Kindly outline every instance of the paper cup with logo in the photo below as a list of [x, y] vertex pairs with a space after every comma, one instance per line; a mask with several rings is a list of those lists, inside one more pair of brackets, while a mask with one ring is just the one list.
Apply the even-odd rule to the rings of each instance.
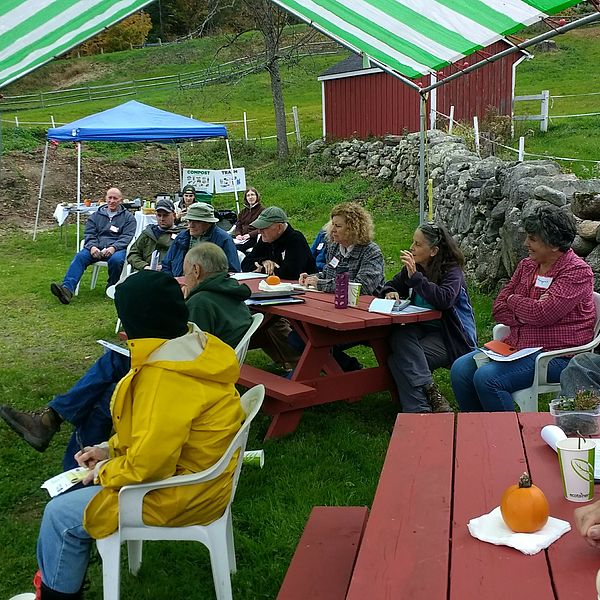
[[348, 306], [357, 306], [361, 290], [362, 284], [354, 282], [349, 282], [348, 287]]
[[248, 464], [262, 468], [263, 468], [264, 464], [264, 450], [256, 450], [252, 451], [244, 451], [243, 464]]
[[561, 439], [556, 443], [565, 498], [575, 502], [586, 502], [594, 498], [594, 474], [596, 441], [592, 440], [573, 438]]

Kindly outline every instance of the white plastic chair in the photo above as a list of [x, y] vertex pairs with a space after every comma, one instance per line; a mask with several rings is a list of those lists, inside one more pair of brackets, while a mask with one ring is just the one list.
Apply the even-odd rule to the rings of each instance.
[[[141, 564], [143, 540], [197, 541], [207, 546], [210, 556], [211, 566], [217, 600], [232, 600], [230, 573], [236, 572], [236, 564], [232, 524], [231, 507], [240, 473], [250, 425], [262, 405], [265, 392], [264, 386], [257, 385], [246, 392], [240, 399], [247, 418], [221, 458], [211, 467], [199, 473], [176, 476], [157, 482], [125, 486], [119, 491], [119, 529], [109, 537], [97, 540], [97, 546], [102, 559], [104, 600], [119, 600], [120, 590], [120, 547], [123, 542], [128, 541], [128, 560], [130, 573], [137, 574]], [[161, 527], [145, 525], [142, 518], [143, 497], [151, 491], [162, 488], [185, 485], [192, 485], [213, 480], [224, 471], [236, 451], [238, 452], [230, 499], [222, 516], [208, 525], [193, 525], [181, 527]]]
[[[594, 339], [585, 345], [540, 353], [536, 358], [533, 381], [531, 387], [513, 392], [512, 396], [513, 400], [519, 407], [522, 412], [538, 412], [538, 398], [540, 394], [551, 392], [560, 392], [560, 383], [548, 382], [548, 365], [551, 360], [557, 357], [574, 355], [591, 351], [600, 344], [600, 293], [593, 292], [593, 297], [596, 310], [596, 319], [594, 327]], [[494, 340], [503, 339], [510, 333], [510, 326], [499, 324], [494, 327], [492, 336]]]
[[[90, 266], [94, 266], [93, 267], [90, 286], [90, 290], [93, 290], [96, 286], [100, 268], [104, 267], [108, 268], [108, 262], [103, 260], [100, 261], [95, 262]], [[79, 281], [73, 294], [77, 296], [79, 292], [80, 283]], [[85, 240], [82, 239], [80, 243], [80, 251], [84, 248]]]
[[264, 318], [263, 313], [255, 313], [252, 317], [252, 322], [249, 328], [237, 345], [235, 351], [239, 365], [243, 364], [248, 350], [250, 341], [252, 336], [260, 326]]

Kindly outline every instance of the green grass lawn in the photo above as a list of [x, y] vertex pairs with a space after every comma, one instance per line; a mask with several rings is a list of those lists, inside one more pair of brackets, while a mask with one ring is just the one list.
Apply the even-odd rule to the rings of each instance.
[[[233, 580], [234, 597], [247, 600], [274, 599], [312, 506], [317, 505], [371, 505], [398, 406], [384, 393], [379, 393], [352, 404], [338, 403], [307, 410], [296, 433], [286, 438], [262, 443], [269, 419], [261, 413], [252, 426], [249, 449], [264, 448], [266, 457], [265, 469], [244, 468], [234, 506], [234, 525], [239, 569]], [[61, 279], [73, 253], [74, 225], [61, 235], [57, 228], [42, 232], [36, 242], [18, 230], [0, 237], [0, 280], [4, 293], [2, 352], [4, 363], [0, 378], [0, 402], [27, 409], [43, 407], [54, 395], [67, 389], [101, 353], [98, 338], [113, 339], [115, 318], [114, 304], [103, 294], [103, 272], [97, 289], [89, 291], [90, 272], [85, 273], [79, 297], [69, 306], [60, 305], [49, 292], [49, 281]], [[288, 210], [293, 224], [312, 238], [326, 219], [333, 203], [359, 198], [372, 210], [376, 224], [376, 238], [385, 253], [387, 277], [399, 270], [398, 250], [408, 247], [417, 219], [415, 207], [388, 188], [351, 173], [330, 182], [323, 181], [299, 159], [285, 168], [268, 162], [251, 169], [252, 181], [264, 195]], [[60, 471], [62, 454], [72, 427], [66, 423], [44, 454], [35, 452], [4, 425], [0, 423], [0, 529], [4, 543], [0, 565], [0, 598], [31, 588], [30, 580], [36, 569], [35, 544], [41, 514], [48, 498], [40, 483]], [[213, 591], [207, 551], [189, 544], [160, 543], [146, 544], [141, 572], [136, 579], [125, 572], [122, 583], [122, 597], [137, 600], [164, 598], [175, 593], [178, 598], [212, 598]], [[490, 297], [473, 292], [473, 300], [483, 334], [489, 336]], [[101, 598], [101, 569], [96, 558], [89, 571], [91, 600]], [[268, 366], [268, 359], [259, 351], [251, 351], [247, 359], [255, 365]], [[443, 390], [450, 394], [447, 371], [435, 374]], [[374, 360], [368, 349], [354, 350], [367, 365]]]

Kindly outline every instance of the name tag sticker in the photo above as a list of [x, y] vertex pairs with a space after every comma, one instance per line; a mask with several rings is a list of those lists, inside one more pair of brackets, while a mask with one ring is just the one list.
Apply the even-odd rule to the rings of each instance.
[[340, 261], [339, 260], [337, 257], [333, 257], [329, 263], [331, 267], [336, 268], [338, 265]]
[[550, 286], [554, 278], [538, 275], [536, 278], [535, 288], [546, 289], [548, 289]]
[[175, 239], [176, 238], [178, 234], [176, 233], [172, 233], [171, 235], [171, 239]]
[[286, 251], [284, 251], [286, 250], [282, 251], [281, 256], [283, 262], [285, 259]]
[[318, 251], [322, 250], [324, 246], [324, 242], [322, 242], [318, 244], [316, 250], [317, 248], [317, 252]]
[[110, 231], [114, 233], [115, 233], [119, 232], [119, 228], [114, 225], [111, 225], [110, 227]]

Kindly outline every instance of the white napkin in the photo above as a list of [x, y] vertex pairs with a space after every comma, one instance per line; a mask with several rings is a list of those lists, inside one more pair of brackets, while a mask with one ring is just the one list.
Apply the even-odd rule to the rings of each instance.
[[282, 283], [274, 285], [267, 284], [265, 280], [260, 280], [258, 287], [259, 290], [267, 292], [289, 292], [294, 290], [292, 283]]
[[468, 529], [472, 536], [480, 540], [497, 545], [504, 545], [512, 547], [528, 555], [533, 555], [546, 548], [565, 533], [571, 530], [571, 525], [566, 521], [550, 517], [542, 529], [533, 533], [515, 533], [505, 524], [501, 514], [500, 507], [496, 507], [489, 513], [470, 520], [468, 524]]

